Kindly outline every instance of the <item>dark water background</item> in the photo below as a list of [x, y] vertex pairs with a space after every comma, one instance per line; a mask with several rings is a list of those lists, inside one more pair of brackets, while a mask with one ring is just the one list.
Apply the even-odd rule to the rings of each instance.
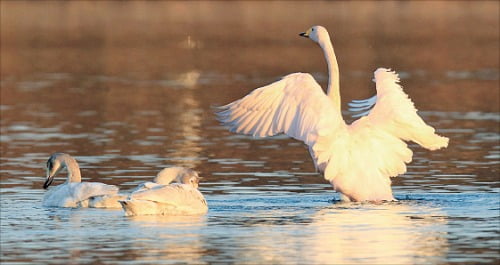
[[[1, 194], [1, 262], [6, 264], [83, 263], [122, 264], [177, 263], [324, 264], [353, 263], [407, 264], [432, 263], [498, 263], [500, 259], [500, 187], [499, 183], [500, 135], [499, 120], [499, 3], [494, 1], [350, 2], [88, 2], [1, 1], [0, 5], [1, 39], [1, 131]], [[432, 152], [413, 146], [414, 160], [404, 175], [394, 179], [394, 192], [400, 202], [380, 204], [346, 204], [335, 202], [338, 198], [326, 181], [316, 173], [306, 148], [300, 143], [285, 137], [259, 139], [231, 134], [217, 124], [210, 106], [228, 103], [291, 72], [311, 72], [324, 87], [327, 80], [325, 62], [318, 46], [296, 35], [314, 24], [321, 24], [330, 31], [340, 66], [341, 92], [344, 109], [349, 100], [370, 97], [374, 91], [372, 76], [376, 67], [389, 67], [399, 72], [405, 90], [415, 102], [425, 120], [451, 139], [448, 149]], [[163, 167], [175, 165], [194, 167], [205, 177], [200, 187], [210, 206], [210, 212], [204, 217], [156, 217], [126, 218], [121, 211], [42, 208], [44, 164], [50, 153], [56, 151], [68, 152], [79, 160], [84, 180], [116, 184], [124, 191], [152, 178]]]

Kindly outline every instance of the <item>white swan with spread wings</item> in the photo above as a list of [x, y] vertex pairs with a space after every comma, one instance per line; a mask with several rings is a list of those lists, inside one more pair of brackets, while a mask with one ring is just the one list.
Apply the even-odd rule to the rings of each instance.
[[328, 87], [326, 94], [310, 74], [296, 73], [285, 76], [281, 80], [255, 90], [241, 99], [219, 108], [217, 113], [219, 121], [233, 132], [262, 137], [283, 133], [307, 144], [316, 167], [332, 185], [334, 189], [342, 194], [342, 199], [348, 201], [372, 201], [393, 200], [390, 178], [406, 172], [406, 163], [411, 162], [413, 153], [404, 141], [412, 141], [429, 150], [436, 150], [448, 146], [448, 138], [437, 135], [435, 129], [425, 123], [418, 115], [413, 103], [403, 91], [396, 73], [381, 67], [374, 72], [377, 95], [369, 99], [350, 103], [352, 110], [361, 112], [364, 116], [349, 125], [345, 123], [341, 113], [339, 86], [339, 72], [336, 57], [327, 30], [321, 26], [314, 26], [300, 35], [308, 38], [319, 44], [323, 51], [328, 65], [329, 76]]

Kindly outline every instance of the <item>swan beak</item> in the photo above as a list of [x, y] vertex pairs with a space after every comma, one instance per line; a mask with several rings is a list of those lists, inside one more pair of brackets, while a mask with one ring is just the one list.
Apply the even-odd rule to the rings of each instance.
[[303, 32], [298, 35], [302, 37], [308, 38], [310, 36], [305, 32]]
[[55, 177], [65, 166], [65, 164], [61, 165], [61, 163], [57, 161], [54, 161], [55, 159], [52, 155], [47, 162], [46, 175], [46, 180], [43, 186], [44, 189], [46, 189], [50, 186], [53, 181]]
[[43, 186], [44, 189], [46, 189], [50, 186], [54, 179], [54, 175], [50, 176], [47, 176], [47, 178]]
[[54, 179], [56, 174], [57, 174], [60, 169], [60, 167], [56, 169], [54, 167], [52, 162], [48, 163], [46, 173], [46, 180], [43, 186], [44, 189], [46, 189], [50, 186]]

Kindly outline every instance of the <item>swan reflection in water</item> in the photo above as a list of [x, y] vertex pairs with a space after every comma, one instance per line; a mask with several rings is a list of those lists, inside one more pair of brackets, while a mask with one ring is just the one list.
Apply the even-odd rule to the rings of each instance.
[[[130, 225], [132, 230], [141, 231], [144, 238], [156, 238], [155, 242], [146, 242], [139, 240], [133, 241], [131, 249], [137, 252], [132, 255], [137, 260], [147, 260], [156, 261], [160, 260], [175, 263], [200, 264], [204, 264], [203, 257], [207, 251], [206, 247], [207, 243], [202, 237], [202, 231], [206, 226], [207, 216], [169, 216], [143, 215], [141, 216], [133, 216], [129, 217]], [[155, 247], [147, 246], [153, 243]]]
[[[341, 203], [321, 209], [311, 215], [312, 219], [294, 218], [301, 223], [282, 225], [275, 225], [277, 222], [253, 222], [258, 228], [255, 232], [256, 237], [252, 240], [244, 238], [245, 242], [238, 242], [241, 253], [236, 253], [245, 260], [272, 263], [335, 264], [405, 264], [440, 263], [445, 261], [448, 245], [446, 237], [446, 232], [447, 221], [440, 210], [430, 206], [412, 205], [407, 202], [392, 202], [383, 204]], [[298, 260], [290, 257], [296, 257], [296, 252], [303, 252], [302, 258]]]
[[330, 208], [323, 209], [316, 214], [315, 220], [311, 225], [314, 229], [314, 240], [310, 240], [308, 246], [312, 254], [311, 259], [316, 262], [347, 263], [394, 264], [414, 264], [444, 262], [447, 250], [446, 229], [447, 221], [440, 210], [430, 206], [412, 205], [407, 202], [393, 202], [377, 205], [359, 204], [359, 207], [351, 208], [351, 205], [344, 207], [340, 204]]

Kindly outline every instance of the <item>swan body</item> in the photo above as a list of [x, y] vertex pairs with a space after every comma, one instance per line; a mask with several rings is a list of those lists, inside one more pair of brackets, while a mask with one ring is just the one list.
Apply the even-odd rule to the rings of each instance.
[[118, 194], [118, 187], [97, 182], [81, 182], [81, 176], [78, 164], [74, 158], [67, 154], [63, 153], [54, 153], [49, 158], [47, 162], [47, 171], [46, 180], [43, 187], [47, 189], [52, 183], [56, 174], [66, 167], [68, 174], [66, 182], [50, 189], [45, 194], [42, 203], [43, 206], [50, 207], [69, 207], [73, 208], [82, 207], [105, 208], [119, 208], [121, 207], [118, 201], [122, 196]]
[[[202, 194], [198, 189], [199, 177], [197, 172], [193, 170], [179, 167], [172, 167], [160, 171], [154, 181], [142, 184], [132, 192], [126, 200], [120, 200], [121, 204], [126, 216], [147, 215], [198, 215], [205, 214], [208, 210], [207, 203]], [[175, 179], [177, 183], [170, 184]]]
[[393, 200], [390, 178], [406, 172], [406, 164], [411, 162], [413, 153], [408, 147], [405, 141], [412, 141], [429, 150], [436, 150], [448, 146], [448, 138], [437, 135], [435, 129], [426, 124], [418, 115], [413, 103], [404, 92], [399, 84], [399, 79], [396, 73], [384, 68], [377, 69], [374, 74], [374, 81], [376, 85], [376, 96], [366, 100], [358, 100], [349, 104], [352, 111], [361, 112], [361, 117], [350, 125], [346, 124], [341, 114], [338, 65], [328, 32], [321, 26], [314, 26], [306, 32], [299, 34], [318, 43], [323, 50], [328, 65], [329, 77], [328, 88], [326, 94], [310, 74], [304, 73], [296, 73], [288, 75], [269, 85], [256, 89], [243, 98], [218, 108], [217, 114], [218, 120], [232, 132], [262, 137], [271, 136], [282, 133], [304, 142], [308, 147], [316, 168], [332, 185], [345, 201], [372, 201]]

